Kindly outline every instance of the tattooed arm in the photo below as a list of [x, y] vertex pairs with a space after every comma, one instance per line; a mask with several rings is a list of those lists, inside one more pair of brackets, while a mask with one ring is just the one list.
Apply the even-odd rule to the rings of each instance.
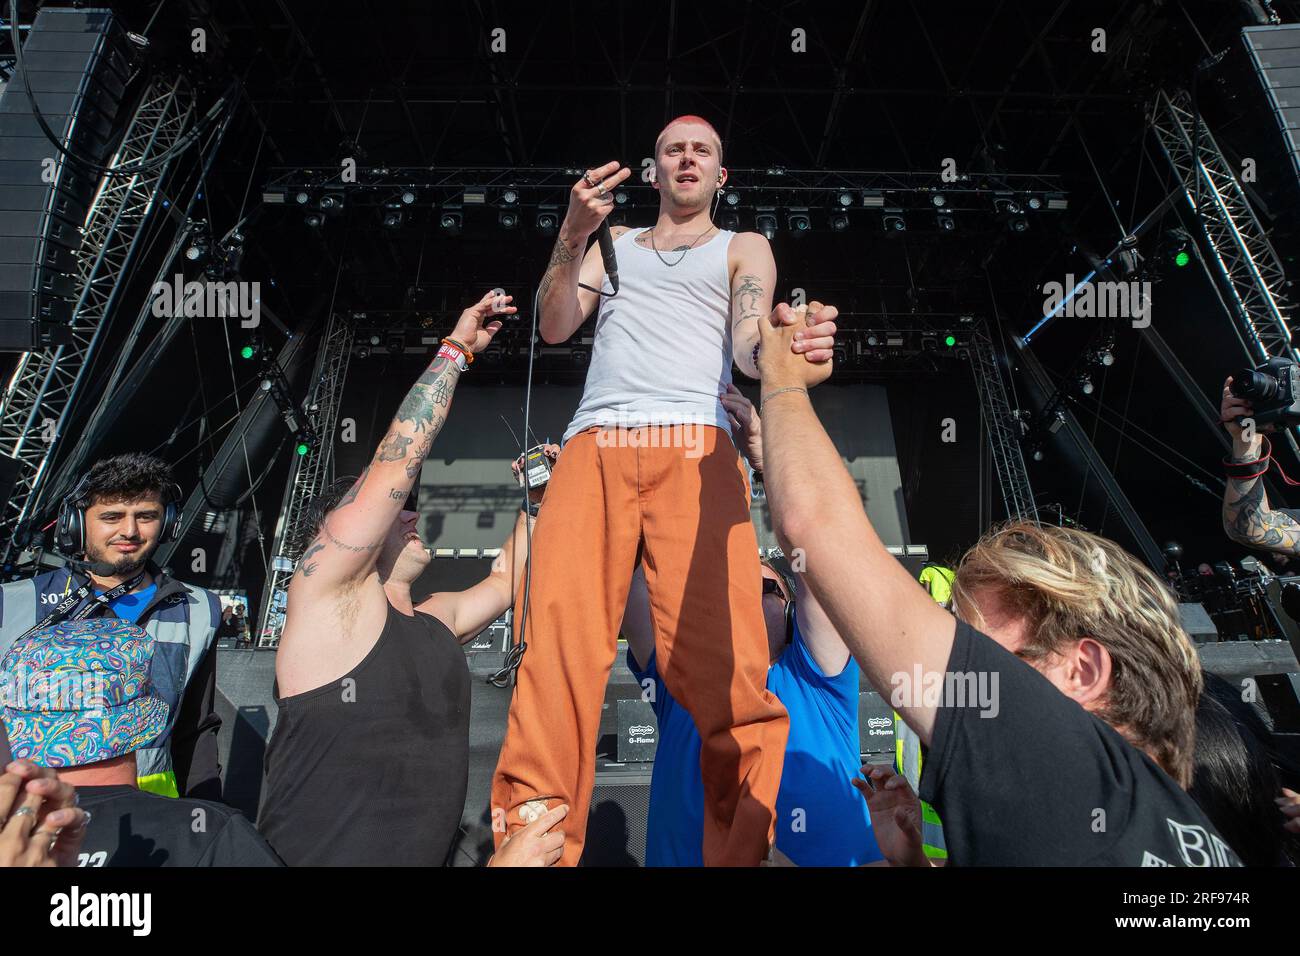
[[[546, 271], [539, 285], [539, 329], [542, 339], [549, 344], [559, 344], [569, 339], [596, 308], [599, 298], [596, 293], [578, 287], [578, 282], [599, 289], [606, 275], [598, 244], [593, 242], [583, 257], [582, 250], [590, 236], [570, 232], [567, 224], [560, 230]], [[611, 227], [611, 235], [616, 239], [629, 229], [623, 226]]]
[[772, 309], [773, 294], [776, 278], [776, 267], [768, 240], [759, 233], [740, 233], [732, 240], [729, 252], [731, 270], [732, 347], [735, 364], [748, 377], [758, 379], [758, 373], [753, 357], [754, 346], [759, 342], [758, 322], [767, 317]]
[[[1242, 479], [1228, 478], [1222, 509], [1224, 530], [1232, 540], [1247, 546], [1290, 555], [1300, 554], [1300, 523], [1287, 514], [1270, 509], [1263, 482], [1258, 478]], [[1257, 461], [1262, 453], [1263, 439], [1251, 423], [1253, 408], [1247, 400], [1233, 395], [1230, 387], [1233, 380], [1229, 377], [1222, 388], [1221, 420], [1232, 439], [1232, 460], [1238, 462]]]
[[[365, 577], [373, 569], [381, 545], [398, 517], [434, 441], [445, 422], [460, 373], [454, 361], [437, 356], [406, 394], [370, 464], [340, 503], [322, 523], [319, 534], [305, 552], [290, 588], [310, 580], [313, 586], [331, 587]], [[483, 350], [502, 323], [488, 317], [515, 312], [508, 296], [495, 297], [490, 291], [477, 303], [464, 311], [450, 337], [464, 344], [474, 353]]]

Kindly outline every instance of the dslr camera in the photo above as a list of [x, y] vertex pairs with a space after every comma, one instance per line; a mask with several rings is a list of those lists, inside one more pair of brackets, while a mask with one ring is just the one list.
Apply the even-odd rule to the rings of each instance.
[[1253, 418], [1258, 426], [1275, 423], [1285, 426], [1300, 425], [1300, 366], [1286, 358], [1272, 358], [1255, 369], [1241, 369], [1232, 373], [1231, 393], [1250, 402], [1253, 410]]

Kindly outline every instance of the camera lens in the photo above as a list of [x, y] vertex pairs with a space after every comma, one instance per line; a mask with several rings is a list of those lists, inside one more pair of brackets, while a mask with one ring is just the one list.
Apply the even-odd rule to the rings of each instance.
[[1279, 382], [1277, 378], [1269, 374], [1251, 369], [1241, 369], [1232, 374], [1232, 383], [1230, 390], [1236, 397], [1248, 399], [1253, 402], [1268, 401], [1274, 399], [1279, 393]]

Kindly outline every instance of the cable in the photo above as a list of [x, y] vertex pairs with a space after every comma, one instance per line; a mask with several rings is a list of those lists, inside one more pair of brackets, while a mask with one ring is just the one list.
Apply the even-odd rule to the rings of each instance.
[[[516, 632], [518, 636], [507, 653], [502, 667], [488, 678], [488, 683], [502, 689], [510, 685], [512, 675], [518, 670], [527, 647], [526, 634], [526, 623], [530, 597], [532, 561], [532, 523], [527, 517], [529, 502], [529, 483], [525, 472], [522, 488], [522, 506], [524, 510], [527, 547], [524, 593], [518, 625]], [[540, 283], [535, 289], [534, 294], [524, 409], [524, 445], [529, 441], [530, 429], [531, 399], [535, 351], [538, 329], [538, 316], [540, 300]]]
[[14, 48], [15, 76], [20, 77], [33, 116], [42, 132], [60, 155], [82, 170], [96, 176], [125, 177], [158, 168], [185, 151], [212, 122], [228, 107], [233, 109], [235, 101], [233, 94], [239, 87], [233, 80], [228, 91], [221, 96], [198, 123], [164, 152], [149, 160], [115, 167], [106, 166], [78, 156], [68, 149], [47, 123], [37, 104], [25, 64], [18, 21], [17, 0], [9, 0], [11, 41]]

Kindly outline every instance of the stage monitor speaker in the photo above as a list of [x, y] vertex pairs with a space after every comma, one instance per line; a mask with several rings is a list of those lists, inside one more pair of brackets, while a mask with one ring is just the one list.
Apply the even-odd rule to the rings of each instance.
[[1257, 26], [1243, 28], [1242, 35], [1256, 71], [1269, 98], [1271, 107], [1281, 128], [1287, 153], [1291, 160], [1294, 172], [1300, 178], [1300, 24], [1291, 23], [1272, 26]]
[[111, 11], [99, 9], [81, 10], [46, 6], [40, 10], [21, 49], [32, 98], [20, 76], [13, 76], [0, 92], [0, 350], [22, 351], [70, 342], [69, 326], [77, 296], [77, 260], [83, 227], [100, 178], [95, 173], [69, 162], [42, 131], [32, 110], [32, 100], [60, 143], [78, 157], [102, 166], [110, 157], [117, 116], [129, 74], [129, 46]]
[[602, 760], [598, 763], [581, 865], [587, 867], [639, 867], [645, 865], [646, 837], [651, 776], [651, 765], [623, 765]]
[[1179, 606], [1179, 614], [1182, 627], [1196, 644], [1219, 641], [1219, 634], [1216, 625], [1201, 603], [1181, 602]]

